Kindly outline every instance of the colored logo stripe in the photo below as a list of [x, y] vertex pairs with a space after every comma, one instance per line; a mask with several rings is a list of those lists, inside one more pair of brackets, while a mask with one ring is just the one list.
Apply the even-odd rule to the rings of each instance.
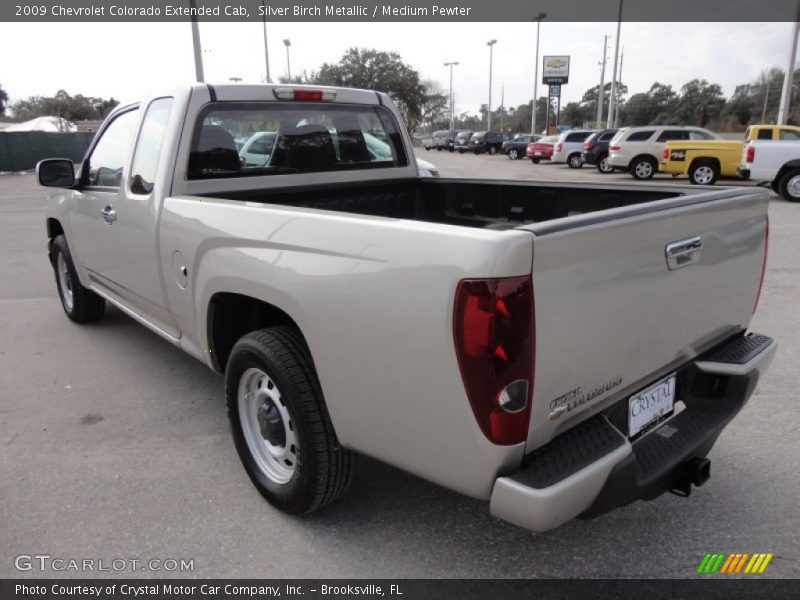
[[746, 574], [763, 574], [774, 555], [773, 553], [706, 553], [701, 562], [697, 568], [696, 572], [700, 574], [713, 574], [717, 573], [726, 574], [737, 574], [742, 572]]

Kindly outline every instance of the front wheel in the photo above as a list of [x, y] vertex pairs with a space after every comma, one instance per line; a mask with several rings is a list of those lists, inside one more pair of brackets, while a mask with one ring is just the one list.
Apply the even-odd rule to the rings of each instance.
[[519, 158], [519, 154], [517, 150], [513, 148], [508, 151], [507, 155], [509, 159], [513, 160], [517, 160]]
[[273, 506], [291, 514], [307, 514], [333, 502], [343, 494], [352, 479], [355, 455], [341, 447], [336, 438], [307, 346], [299, 332], [292, 327], [274, 327], [253, 332], [240, 339], [233, 348], [226, 368], [225, 383], [228, 411], [235, 443], [241, 460], [254, 485]]
[[567, 163], [570, 168], [577, 169], [582, 167], [583, 161], [581, 155], [576, 152], [568, 157]]
[[99, 320], [104, 315], [105, 303], [104, 299], [82, 285], [78, 277], [65, 235], [58, 235], [52, 243], [52, 258], [58, 293], [64, 311], [71, 320], [77, 323], [87, 323]]
[[800, 202], [800, 169], [792, 169], [783, 175], [778, 184], [778, 190], [781, 196], [786, 200], [790, 202]]
[[534, 165], [539, 164], [540, 160], [539, 158], [532, 158], [531, 160]]
[[492, 155], [496, 154], [497, 150], [498, 149], [494, 146], [489, 146], [488, 151], [489, 154]]

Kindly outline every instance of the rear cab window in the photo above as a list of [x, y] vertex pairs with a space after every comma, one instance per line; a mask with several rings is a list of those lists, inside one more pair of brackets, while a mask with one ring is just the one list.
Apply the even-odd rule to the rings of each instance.
[[761, 128], [757, 130], [757, 139], [767, 140], [771, 140], [773, 137], [773, 133], [771, 129], [765, 128]]
[[[201, 179], [258, 176], [299, 172], [315, 172], [360, 169], [402, 167], [408, 165], [399, 128], [392, 115], [385, 108], [367, 105], [304, 103], [248, 103], [212, 103], [201, 111], [193, 135], [189, 160], [188, 179]], [[236, 143], [237, 139], [250, 140], [249, 147], [241, 146]]]

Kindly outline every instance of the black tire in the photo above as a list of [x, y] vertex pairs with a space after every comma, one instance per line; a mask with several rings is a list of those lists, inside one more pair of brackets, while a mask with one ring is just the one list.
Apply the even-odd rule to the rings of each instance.
[[658, 168], [658, 164], [652, 157], [646, 156], [641, 156], [635, 158], [630, 165], [629, 172], [635, 179], [642, 180], [649, 180], [654, 176]]
[[488, 152], [491, 156], [492, 155], [496, 154], [497, 150], [498, 149], [494, 146], [489, 146], [488, 148]]
[[695, 185], [713, 185], [719, 177], [720, 173], [718, 164], [712, 160], [705, 160], [701, 159], [693, 162], [688, 173], [690, 182]]
[[539, 158], [532, 158], [531, 160], [534, 165], [539, 164], [540, 160]]
[[[57, 288], [62, 307], [67, 316], [74, 322], [83, 324], [99, 320], [103, 316], [105, 308], [105, 300], [82, 285], [78, 277], [65, 236], [60, 234], [53, 240], [51, 257], [54, 270]], [[62, 263], [58, 260], [63, 257], [63, 265], [67, 272], [60, 276], [59, 269]]]
[[[345, 492], [351, 481], [355, 470], [355, 454], [340, 446], [333, 429], [310, 353], [301, 335], [295, 328], [280, 326], [252, 332], [241, 338], [232, 349], [226, 368], [225, 383], [228, 412], [236, 447], [245, 469], [256, 487], [269, 503], [282, 511], [293, 514], [305, 514], [313, 512], [335, 501]], [[280, 391], [282, 404], [291, 418], [290, 426], [297, 439], [296, 463], [290, 479], [284, 483], [277, 483], [259, 466], [247, 442], [239, 409], [239, 387], [245, 373], [252, 368], [262, 370]]]
[[465, 150], [458, 150], [459, 154], [464, 154]]
[[511, 148], [507, 153], [508, 158], [512, 160], [516, 160], [520, 158], [520, 156], [519, 151], [515, 148]]
[[[800, 181], [800, 167], [787, 171], [781, 178], [778, 185], [778, 190], [781, 196], [786, 200], [790, 202], [800, 202], [800, 187], [798, 184]], [[791, 181], [796, 178], [796, 181]]]
[[596, 165], [597, 170], [601, 173], [606, 174], [613, 173], [615, 169], [608, 164], [608, 156], [609, 155], [605, 154], [600, 156], [599, 155]]
[[436, 150], [440, 152], [442, 151], [442, 147], [437, 147]]
[[570, 168], [575, 169], [581, 168], [583, 165], [583, 159], [579, 153], [572, 153], [567, 159], [567, 164]]

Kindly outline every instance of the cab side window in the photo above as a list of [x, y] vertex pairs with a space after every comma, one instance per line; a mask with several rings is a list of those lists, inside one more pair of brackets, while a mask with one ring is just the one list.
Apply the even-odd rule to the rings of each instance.
[[131, 179], [130, 190], [136, 194], [150, 194], [154, 188], [156, 172], [159, 157], [173, 101], [173, 98], [160, 98], [151, 102], [144, 119], [135, 151], [131, 172]]
[[657, 139], [657, 142], [665, 142], [671, 140], [684, 140], [688, 139], [688, 132], [683, 130], [664, 130], [661, 134]]
[[789, 130], [782, 130], [779, 132], [780, 140], [791, 141], [796, 141], [800, 140], [800, 132]]
[[759, 129], [757, 133], [757, 139], [762, 139], [771, 140], [772, 138], [773, 133], [771, 129]]
[[88, 159], [88, 174], [85, 180], [86, 185], [93, 186], [119, 188], [123, 179], [123, 168], [137, 120], [138, 114], [138, 108], [119, 115], [105, 128]]

